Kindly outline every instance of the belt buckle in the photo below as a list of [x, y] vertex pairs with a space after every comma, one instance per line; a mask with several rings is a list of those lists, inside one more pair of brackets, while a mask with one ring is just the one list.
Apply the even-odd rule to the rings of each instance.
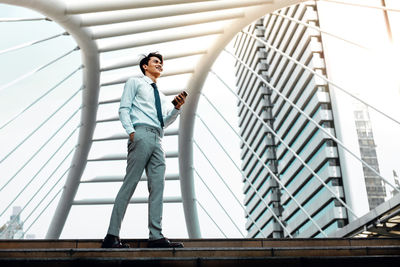
[[154, 133], [158, 134], [158, 132], [155, 128], [151, 127], [146, 127], [148, 131]]

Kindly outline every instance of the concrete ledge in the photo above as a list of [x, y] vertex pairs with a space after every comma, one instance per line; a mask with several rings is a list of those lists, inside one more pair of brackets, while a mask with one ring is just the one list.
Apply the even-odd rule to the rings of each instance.
[[338, 237], [336, 238], [345, 237], [352, 237], [364, 231], [367, 231], [378, 223], [388, 215], [400, 211], [400, 194], [397, 194], [392, 198], [378, 206], [377, 207], [358, 219], [350, 223], [337, 231], [333, 233], [333, 237]]
[[0, 250], [0, 258], [98, 258], [158, 258], [162, 259], [167, 258], [184, 258], [199, 257], [203, 258], [218, 257], [235, 257], [239, 258], [254, 257], [327, 257], [336, 256], [341, 257], [345, 256], [400, 255], [400, 246], [339, 246], [335, 247], [288, 247], [270, 248], [266, 247], [248, 248], [182, 248], [172, 249], [161, 248], [157, 249], [141, 248], [117, 249], [87, 249], [83, 248], [79, 249], [4, 249]]
[[[253, 239], [170, 239], [174, 241], [184, 242], [185, 248], [271, 248], [290, 247], [294, 248], [309, 247], [334, 247], [339, 246], [343, 247], [348, 246], [400, 246], [400, 238], [319, 238], [309, 239], [305, 238], [285, 239], [260, 239]], [[102, 240], [98, 239], [79, 239], [73, 240], [0, 240], [0, 250], [7, 249], [68, 249], [84, 249], [82, 248], [93, 249], [100, 248]], [[126, 239], [122, 238], [122, 240], [130, 245], [130, 248], [147, 248], [148, 239]]]
[[125, 259], [121, 258], [107, 259], [102, 258], [82, 259], [61, 258], [53, 259], [0, 259], [0, 265], [10, 267], [18, 266], [47, 267], [53, 266], [62, 267], [76, 267], [99, 266], [105, 267], [126, 266], [133, 266], [137, 267], [146, 266], [168, 266], [195, 267], [199, 266], [206, 267], [221, 267], [244, 266], [249, 266], [256, 267], [261, 266], [276, 267], [289, 266], [298, 267], [302, 266], [313, 267], [329, 266], [354, 267], [398, 266], [400, 262], [400, 256], [386, 256], [382, 257], [372, 256], [366, 256], [364, 257], [286, 257], [282, 258], [274, 257], [254, 257], [248, 258], [226, 257], [214, 257], [204, 258], [200, 257], [186, 258], [173, 258], [155, 259], [147, 258]]
[[374, 266], [398, 266], [400, 262], [400, 238], [386, 239], [379, 238], [363, 239], [324, 238], [326, 239], [192, 239], [178, 240], [185, 243], [185, 248], [169, 249], [158, 248], [154, 249], [147, 248], [147, 239], [133, 239], [123, 240], [131, 245], [131, 248], [123, 249], [100, 249], [101, 240], [0, 240], [0, 266], [12, 267], [17, 266], [45, 267], [50, 266], [64, 267], [69, 266], [79, 267], [84, 266], [167, 266], [195, 267], [200, 266], [205, 267], [242, 266], [319, 266], [338, 266], [342, 267], [349, 266], [353, 267], [360, 266], [365, 267]]

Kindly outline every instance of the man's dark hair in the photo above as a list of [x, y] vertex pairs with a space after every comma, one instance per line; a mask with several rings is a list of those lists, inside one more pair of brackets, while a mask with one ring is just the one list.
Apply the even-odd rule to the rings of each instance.
[[140, 64], [140, 68], [143, 74], [145, 74], [145, 68], [144, 70], [143, 65], [148, 65], [148, 63], [151, 57], [155, 57], [159, 59], [161, 62], [162, 65], [163, 63], [163, 59], [162, 55], [157, 52], [151, 52], [153, 53], [149, 53], [146, 57], [145, 55], [144, 58], [142, 58], [139, 64]]

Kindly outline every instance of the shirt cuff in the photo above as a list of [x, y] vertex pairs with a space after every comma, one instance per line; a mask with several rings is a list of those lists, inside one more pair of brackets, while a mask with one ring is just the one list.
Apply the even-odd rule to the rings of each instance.
[[135, 129], [132, 127], [130, 127], [126, 129], [126, 131], [128, 135], [128, 136], [133, 132], [135, 132]]
[[181, 113], [181, 109], [177, 109], [175, 108], [171, 111], [171, 115], [180, 114]]

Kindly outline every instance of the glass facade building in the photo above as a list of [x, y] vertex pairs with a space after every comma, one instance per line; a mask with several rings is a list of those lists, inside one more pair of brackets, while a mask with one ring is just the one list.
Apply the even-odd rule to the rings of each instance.
[[[296, 237], [314, 237], [333, 236], [334, 232], [373, 209], [387, 200], [387, 189], [382, 177], [382, 171], [387, 174], [388, 164], [382, 160], [380, 167], [378, 159], [385, 149], [385, 144], [380, 138], [380, 152], [377, 147], [368, 107], [355, 97], [341, 94], [334, 85], [322, 77], [350, 86], [355, 86], [353, 94], [363, 93], [362, 100], [368, 90], [376, 90], [372, 82], [360, 83], [359, 73], [365, 67], [353, 43], [345, 44], [347, 40], [334, 38], [334, 34], [352, 27], [348, 32], [358, 33], [360, 29], [350, 23], [354, 18], [366, 18], [377, 27], [367, 37], [373, 39], [379, 34], [386, 34], [388, 22], [378, 11], [371, 13], [364, 9], [356, 16], [353, 9], [339, 10], [320, 2], [310, 1], [288, 7], [266, 15], [245, 28], [236, 38], [234, 44], [235, 55], [239, 59], [236, 65], [236, 81], [237, 93], [241, 99], [237, 104], [241, 138], [244, 203], [247, 210], [246, 214], [248, 237], [259, 237], [278, 238], [291, 236]], [[391, 86], [378, 85], [387, 93]], [[342, 16], [340, 26], [337, 19], [338, 14]], [[397, 176], [392, 166], [395, 185]], [[376, 126], [374, 130], [381, 135]]]
[[[289, 146], [341, 199], [345, 199], [337, 146], [333, 140], [286, 101], [276, 91], [281, 93], [326, 130], [335, 135], [334, 120], [332, 115], [330, 94], [326, 82], [246, 33], [237, 35], [234, 46], [236, 56], [263, 77], [269, 84], [259, 79], [240, 63], [236, 65], [237, 92], [243, 101], [238, 103], [239, 124], [242, 138], [242, 169], [246, 178], [244, 182], [245, 205], [248, 212], [246, 227], [249, 237], [287, 237], [289, 233], [294, 237], [318, 237], [320, 232], [310, 217], [328, 234], [333, 232], [347, 223], [347, 213], [340, 203], [304, 165], [288, 150]], [[318, 26], [318, 15], [316, 7], [312, 2], [288, 7], [266, 16], [249, 26], [244, 30], [263, 39], [269, 44], [320, 74], [326, 74], [323, 50], [320, 33], [288, 19], [288, 17]], [[278, 184], [277, 178], [309, 214], [304, 213], [283, 187]], [[255, 113], [262, 117], [265, 124], [256, 118], [243, 102], [247, 103]], [[284, 231], [277, 218], [284, 224], [287, 230]]]
[[[356, 104], [354, 114], [360, 151], [361, 158], [367, 163], [376, 171], [379, 173], [379, 167], [372, 127], [367, 106], [360, 104]], [[381, 178], [370, 169], [364, 166], [363, 170], [366, 187], [368, 198], [368, 202], [370, 210], [374, 209], [374, 208], [385, 201], [386, 193], [385, 186]]]

